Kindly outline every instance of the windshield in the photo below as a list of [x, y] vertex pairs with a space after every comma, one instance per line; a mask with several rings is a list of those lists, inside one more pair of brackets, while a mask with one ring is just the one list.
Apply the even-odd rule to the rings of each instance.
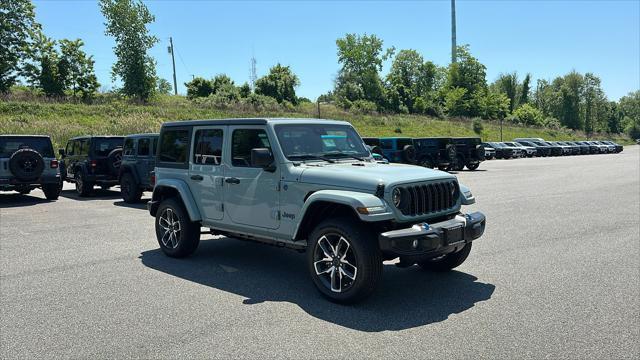
[[44, 157], [50, 158], [55, 157], [50, 139], [46, 137], [23, 137], [17, 136], [15, 137], [0, 137], [0, 157], [10, 157], [16, 150], [24, 148], [30, 148], [37, 151]]
[[97, 156], [108, 156], [111, 151], [119, 147], [123, 147], [124, 138], [117, 137], [115, 138], [93, 138], [94, 154]]
[[369, 157], [370, 153], [364, 146], [362, 139], [352, 127], [347, 125], [321, 124], [286, 124], [286, 125], [275, 125], [276, 134], [284, 154], [287, 158], [301, 159], [305, 157], [341, 157], [341, 155], [346, 155], [360, 157]]

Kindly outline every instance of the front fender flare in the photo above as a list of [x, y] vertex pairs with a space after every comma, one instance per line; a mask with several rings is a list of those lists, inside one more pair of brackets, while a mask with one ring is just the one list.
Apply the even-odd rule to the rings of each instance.
[[158, 180], [153, 190], [152, 201], [158, 201], [163, 190], [164, 189], [169, 188], [175, 190], [179, 195], [189, 216], [191, 221], [201, 221], [202, 218], [193, 196], [188, 186], [184, 181], [175, 179], [161, 179], [163, 180]]
[[[305, 217], [309, 208], [315, 203], [320, 202], [327, 202], [337, 204], [345, 205], [353, 209], [355, 214], [363, 221], [370, 222], [383, 221], [395, 218], [393, 211], [384, 200], [372, 194], [354, 191], [336, 190], [321, 190], [315, 192], [306, 199], [300, 213], [299, 221], [294, 232], [294, 238], [298, 235], [300, 225]], [[380, 210], [374, 211], [368, 214], [364, 214], [358, 211], [358, 208], [379, 208]]]

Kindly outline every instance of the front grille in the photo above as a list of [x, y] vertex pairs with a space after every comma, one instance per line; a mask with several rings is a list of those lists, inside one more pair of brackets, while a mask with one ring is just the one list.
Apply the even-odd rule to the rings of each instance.
[[401, 188], [403, 192], [403, 202], [404, 206], [400, 209], [403, 215], [408, 216], [417, 216], [440, 212], [453, 208], [456, 204], [459, 194], [459, 189], [457, 181], [445, 181], [422, 184], [405, 186]]

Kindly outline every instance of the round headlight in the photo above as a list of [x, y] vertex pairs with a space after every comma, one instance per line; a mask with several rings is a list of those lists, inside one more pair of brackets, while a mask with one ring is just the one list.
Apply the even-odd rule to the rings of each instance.
[[395, 188], [392, 193], [392, 200], [395, 207], [398, 208], [400, 207], [402, 199], [402, 193], [400, 189], [401, 188]]

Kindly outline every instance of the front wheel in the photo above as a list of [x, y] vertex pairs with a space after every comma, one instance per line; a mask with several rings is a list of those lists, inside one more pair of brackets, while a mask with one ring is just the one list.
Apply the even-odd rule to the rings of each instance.
[[185, 257], [191, 254], [197, 249], [200, 239], [200, 224], [196, 222], [192, 222], [182, 204], [174, 198], [172, 198], [162, 201], [157, 211], [155, 225], [156, 234], [159, 245], [162, 250], [167, 256], [178, 258]]
[[467, 258], [470, 252], [472, 247], [472, 243], [467, 243], [460, 251], [453, 253], [447, 254], [437, 258], [417, 263], [421, 268], [425, 270], [439, 272], [444, 272], [449, 271], [455, 268], [463, 263]]
[[308, 266], [313, 281], [318, 290], [331, 301], [344, 304], [357, 302], [369, 296], [377, 287], [382, 277], [383, 262], [373, 234], [365, 227], [349, 219], [338, 218], [325, 220], [316, 227], [309, 238], [307, 253]]

